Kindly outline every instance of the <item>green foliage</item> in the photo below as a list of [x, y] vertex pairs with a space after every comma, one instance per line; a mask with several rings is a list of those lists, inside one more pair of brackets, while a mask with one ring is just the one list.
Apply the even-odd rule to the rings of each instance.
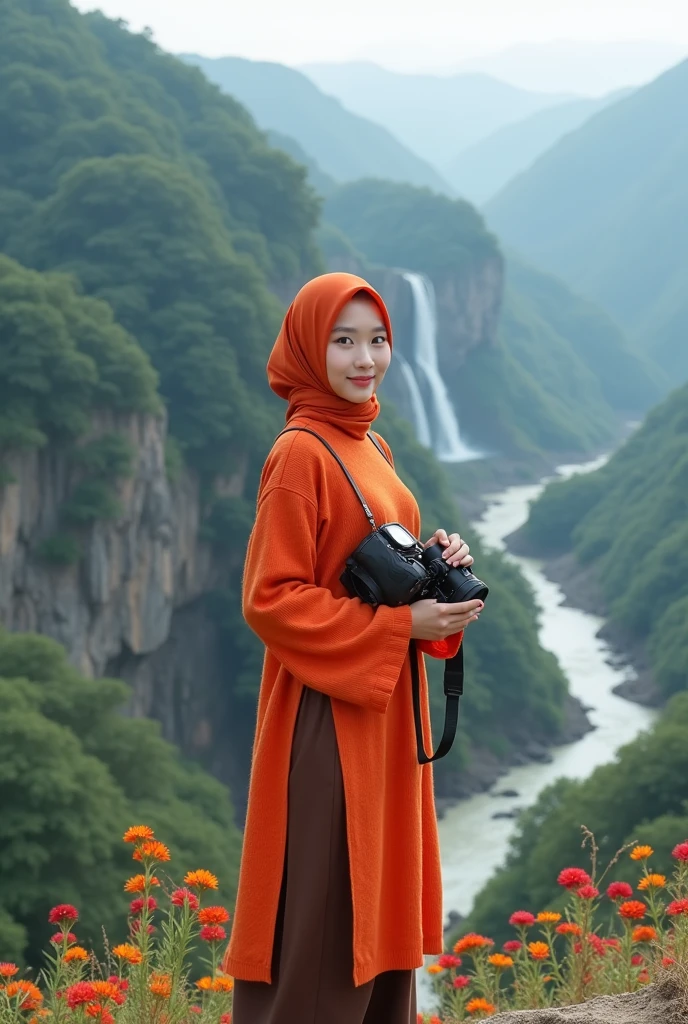
[[36, 554], [39, 559], [56, 566], [66, 566], [78, 563], [82, 556], [82, 548], [77, 538], [65, 532], [58, 532], [42, 541], [36, 548]]
[[220, 875], [224, 899], [233, 897], [239, 857], [239, 836], [232, 820], [232, 807], [225, 788], [195, 767], [182, 762], [174, 748], [162, 739], [157, 723], [122, 716], [119, 711], [128, 698], [128, 686], [115, 680], [87, 680], [68, 665], [63, 649], [53, 641], [30, 634], [14, 635], [0, 633], [0, 741], [4, 755], [0, 767], [0, 934], [8, 937], [17, 956], [24, 945], [22, 928], [29, 941], [24, 954], [29, 962], [37, 963], [48, 932], [47, 909], [57, 902], [74, 902], [81, 911], [79, 934], [85, 944], [100, 944], [102, 924], [112, 939], [124, 938], [118, 931], [126, 904], [121, 879], [136, 870], [120, 840], [126, 826], [145, 820], [169, 841], [177, 871], [204, 866]]

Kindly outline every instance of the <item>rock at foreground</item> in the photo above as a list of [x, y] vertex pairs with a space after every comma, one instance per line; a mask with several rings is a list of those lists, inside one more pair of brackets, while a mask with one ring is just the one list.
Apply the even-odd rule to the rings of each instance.
[[688, 1024], [688, 997], [680, 992], [678, 985], [669, 979], [661, 985], [653, 985], [635, 993], [600, 997], [588, 1002], [561, 1008], [506, 1012], [488, 1019], [495, 1024]]

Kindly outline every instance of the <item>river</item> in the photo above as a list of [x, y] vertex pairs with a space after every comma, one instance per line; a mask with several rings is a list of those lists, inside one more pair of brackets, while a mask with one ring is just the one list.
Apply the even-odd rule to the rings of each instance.
[[[465, 915], [471, 908], [474, 897], [500, 864], [504, 862], [515, 823], [514, 819], [494, 818], [494, 813], [530, 806], [544, 788], [559, 777], [584, 778], [599, 765], [612, 760], [617, 749], [651, 724], [657, 712], [617, 697], [611, 690], [633, 670], [609, 665], [610, 650], [596, 635], [604, 619], [563, 605], [564, 596], [560, 588], [545, 577], [540, 561], [505, 554], [507, 558], [517, 563], [532, 587], [540, 610], [539, 634], [541, 645], [555, 654], [569, 682], [570, 691], [583, 703], [595, 728], [579, 741], [553, 749], [553, 762], [515, 767], [499, 779], [493, 791], [516, 790], [519, 797], [513, 798], [479, 794], [450, 808], [439, 824], [443, 874], [445, 914], [453, 909]], [[487, 547], [505, 550], [504, 539], [527, 520], [529, 502], [539, 495], [546, 481], [536, 485], [516, 486], [489, 498], [486, 511], [473, 527]], [[606, 460], [602, 458], [586, 464], [558, 467], [557, 474], [563, 477], [597, 468]], [[433, 1009], [426, 975], [420, 974], [419, 1009]], [[467, 675], [465, 700], [470, 700], [470, 679]], [[489, 614], [489, 600], [485, 614]]]

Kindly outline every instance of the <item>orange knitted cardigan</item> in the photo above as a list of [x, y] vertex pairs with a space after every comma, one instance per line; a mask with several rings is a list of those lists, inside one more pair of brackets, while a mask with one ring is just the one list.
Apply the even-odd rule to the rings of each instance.
[[[247, 814], [236, 909], [224, 971], [242, 980], [270, 982], [273, 944], [286, 845], [288, 776], [293, 732], [302, 689], [306, 685], [330, 695], [344, 784], [353, 910], [353, 981], [359, 986], [384, 971], [420, 967], [424, 953], [440, 953], [443, 945], [441, 873], [431, 765], [417, 764], [408, 651], [412, 616], [409, 606], [373, 608], [350, 596], [339, 580], [345, 560], [371, 528], [340, 467], [319, 440], [302, 431], [282, 435], [274, 445], [262, 472], [255, 523], [248, 545], [243, 584], [243, 616], [266, 646], [258, 708]], [[289, 425], [310, 426], [330, 442], [352, 473], [379, 523], [399, 521], [418, 537], [421, 519], [415, 498], [366, 435], [367, 423], [308, 414], [308, 408], [292, 410]], [[326, 314], [326, 324], [361, 286], [382, 302], [367, 284], [349, 275], [326, 275], [349, 280], [337, 292]], [[442, 643], [419, 642], [420, 649], [440, 657], [453, 656], [462, 640], [460, 634]], [[430, 736], [426, 673], [420, 656], [421, 697], [426, 738]]]

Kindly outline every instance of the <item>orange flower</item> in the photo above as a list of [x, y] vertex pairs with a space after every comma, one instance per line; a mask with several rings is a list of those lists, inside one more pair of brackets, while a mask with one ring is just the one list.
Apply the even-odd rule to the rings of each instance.
[[76, 945], [66, 950], [63, 957], [64, 962], [70, 962], [75, 960], [84, 961], [89, 960], [89, 954], [83, 947]]
[[620, 916], [625, 919], [640, 919], [644, 917], [647, 909], [646, 905], [640, 901], [631, 900], [633, 901], [626, 901], [620, 905], [619, 910]]
[[535, 960], [544, 960], [549, 958], [550, 954], [550, 949], [548, 944], [544, 942], [532, 942], [528, 944], [528, 950], [531, 956]]
[[441, 973], [445, 969], [436, 963], [432, 963], [426, 968], [427, 972], [433, 975]]
[[106, 1006], [96, 1002], [90, 1004], [85, 1007], [86, 1013], [90, 1018], [97, 1020], [102, 1024], [114, 1024], [114, 1018]]
[[220, 975], [213, 981], [213, 991], [229, 993], [234, 989], [234, 983], [231, 977], [224, 975]]
[[137, 825], [127, 829], [123, 837], [123, 841], [126, 843], [136, 843], [141, 840], [149, 840], [154, 838], [154, 830], [150, 827], [146, 825]]
[[632, 937], [633, 942], [643, 943], [644, 942], [651, 942], [657, 939], [657, 932], [652, 926], [638, 926], [633, 930]]
[[209, 976], [204, 976], [195, 982], [196, 987], [204, 991], [212, 990], [213, 985], [213, 979]]
[[460, 954], [471, 950], [494, 945], [493, 940], [484, 936], [474, 933], [468, 933], [457, 941], [453, 948], [453, 953]]
[[222, 924], [226, 922], [230, 919], [230, 914], [223, 906], [210, 906], [201, 909], [197, 916], [198, 920], [201, 925], [212, 924]]
[[664, 875], [651, 873], [644, 877], [640, 880], [637, 887], [641, 892], [651, 888], [663, 888], [666, 884], [666, 878]]
[[141, 951], [136, 947], [128, 943], [124, 943], [113, 947], [112, 951], [114, 955], [120, 959], [124, 960], [131, 964], [138, 964], [142, 962], [143, 957]]
[[[145, 891], [146, 882], [145, 875], [139, 874], [129, 878], [124, 886], [124, 891], [130, 893], [139, 893]], [[152, 876], [149, 881], [149, 885], [159, 885], [160, 883], [157, 877]]]
[[144, 842], [134, 850], [133, 859], [139, 861], [146, 857], [161, 862], [166, 862], [171, 860], [169, 849], [164, 843], [153, 839]]
[[489, 956], [488, 960], [490, 964], [499, 969], [506, 969], [513, 966], [514, 962], [510, 956], [499, 953], [496, 953]]
[[18, 966], [13, 963], [7, 962], [0, 962], [0, 977], [4, 977], [6, 978], [11, 977], [16, 974], [19, 970]]
[[185, 885], [195, 888], [208, 889], [217, 889], [219, 884], [216, 876], [209, 871], [202, 869], [187, 872], [184, 878]]
[[634, 847], [630, 854], [630, 858], [635, 861], [647, 860], [654, 852], [653, 848], [648, 845], [639, 845]]
[[536, 919], [538, 923], [555, 924], [560, 921], [562, 916], [560, 913], [552, 912], [539, 912]]
[[580, 926], [573, 922], [563, 922], [556, 927], [556, 933], [563, 935], [570, 935], [581, 936], [581, 930]]
[[164, 974], [152, 974], [149, 984], [149, 989], [152, 994], [163, 999], [169, 999], [172, 991], [172, 980], [170, 975]]
[[496, 1012], [496, 1007], [485, 999], [483, 998], [474, 998], [467, 1003], [466, 1007], [466, 1011], [470, 1014], [481, 1012], [487, 1015], [490, 1015]]
[[29, 981], [23, 980], [11, 982], [3, 989], [8, 1000], [18, 996], [18, 1005], [23, 1010], [33, 1010], [38, 1008], [43, 999], [42, 994], [36, 985]]
[[101, 980], [96, 980], [90, 983], [97, 994], [101, 999], [112, 1000], [118, 1003], [124, 1002], [124, 997], [119, 985], [109, 981]]

